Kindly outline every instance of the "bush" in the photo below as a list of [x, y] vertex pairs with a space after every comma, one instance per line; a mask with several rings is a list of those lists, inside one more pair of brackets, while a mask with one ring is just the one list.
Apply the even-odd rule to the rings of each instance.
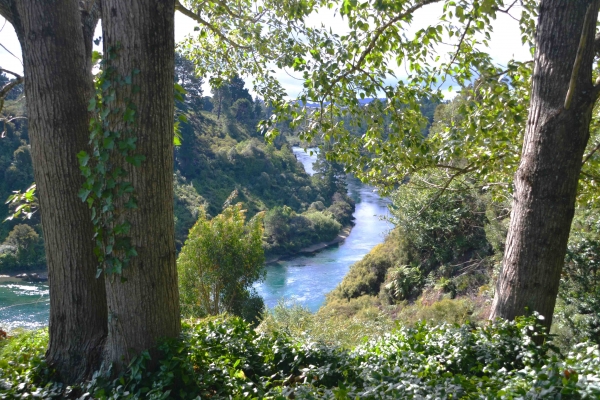
[[464, 263], [470, 259], [489, 255], [492, 249], [486, 237], [484, 226], [487, 222], [485, 201], [476, 189], [472, 189], [467, 179], [454, 179], [445, 192], [440, 192], [438, 188], [422, 189], [417, 182], [422, 179], [433, 185], [444, 186], [446, 178], [432, 173], [423, 177], [418, 175], [411, 177], [411, 184], [401, 186], [399, 190], [392, 195], [393, 202], [390, 210], [393, 215], [392, 222], [401, 229], [407, 243], [407, 253], [411, 258], [409, 264], [418, 264], [424, 276], [435, 270], [444, 264]]
[[195, 316], [217, 315], [223, 312], [228, 312], [245, 317], [250, 320], [255, 319], [262, 307], [262, 300], [253, 292], [252, 285], [264, 277], [264, 253], [261, 245], [262, 232], [262, 214], [258, 214], [245, 224], [245, 210], [242, 210], [242, 203], [224, 208], [223, 213], [209, 221], [205, 213], [202, 209], [198, 220], [191, 230], [177, 261], [180, 286], [180, 298], [184, 315]]
[[349, 349], [364, 342], [368, 338], [378, 337], [393, 329], [394, 325], [391, 319], [381, 312], [374, 303], [373, 299], [368, 296], [363, 297], [349, 301], [341, 301], [329, 303], [326, 307], [322, 307], [317, 314], [311, 313], [308, 309], [296, 304], [290, 306], [280, 303], [262, 316], [262, 320], [257, 330], [268, 334], [284, 333], [294, 340], [301, 341], [314, 341], [320, 343]]
[[377, 296], [380, 292], [380, 287], [384, 282], [388, 269], [397, 264], [405, 264], [408, 259], [404, 251], [404, 238], [400, 235], [398, 230], [393, 230], [385, 239], [383, 243], [376, 246], [361, 260], [352, 265], [349, 271], [335, 289], [327, 295], [327, 304], [330, 300], [337, 299], [345, 299], [347, 300], [365, 295]]
[[384, 287], [392, 296], [394, 298], [400, 300], [404, 300], [419, 292], [423, 281], [419, 268], [406, 265], [402, 265], [388, 270], [386, 281], [388, 282]]

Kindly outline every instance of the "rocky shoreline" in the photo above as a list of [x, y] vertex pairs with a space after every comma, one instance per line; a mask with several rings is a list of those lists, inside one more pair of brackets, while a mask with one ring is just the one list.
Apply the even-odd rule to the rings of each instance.
[[39, 270], [35, 271], [30, 271], [26, 272], [18, 271], [7, 274], [0, 275], [0, 283], [5, 282], [22, 282], [39, 283], [43, 283], [48, 281], [48, 274], [47, 270]]

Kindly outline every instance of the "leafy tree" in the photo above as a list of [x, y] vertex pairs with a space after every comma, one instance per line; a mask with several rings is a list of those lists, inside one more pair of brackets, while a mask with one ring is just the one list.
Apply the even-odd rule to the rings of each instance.
[[213, 104], [216, 109], [218, 120], [223, 112], [232, 113], [235, 118], [254, 118], [253, 99], [249, 92], [245, 87], [245, 81], [235, 74], [228, 79], [216, 78], [212, 79], [211, 82], [213, 97]]
[[[388, 189], [402, 182], [406, 176], [434, 167], [448, 172], [448, 182], [468, 173], [484, 184], [504, 184], [510, 189], [514, 172], [515, 199], [504, 260], [491, 316], [511, 318], [535, 309], [544, 315], [549, 328], [557, 293], [583, 160], [591, 167], [598, 145], [589, 142], [592, 111], [600, 90], [594, 82], [595, 34], [598, 2], [583, 0], [565, 2], [560, 0], [522, 1], [518, 17], [523, 41], [536, 51], [533, 62], [509, 61], [505, 67], [495, 64], [486, 49], [497, 13], [513, 13], [517, 2], [497, 0], [470, 1], [428, 0], [333, 2], [327, 0], [275, 5], [269, 2], [254, 10], [249, 4], [234, 9], [243, 16], [237, 22], [224, 17], [216, 19], [218, 27], [227, 27], [227, 35], [202, 28], [203, 34], [212, 37], [213, 41], [188, 41], [187, 54], [196, 60], [200, 72], [233, 69], [256, 75], [256, 89], [273, 108], [272, 117], [261, 125], [271, 136], [277, 134], [277, 121], [290, 120], [292, 127], [305, 126], [301, 139], [323, 138], [334, 142], [332, 153], [360, 178]], [[424, 98], [434, 103], [441, 100], [441, 87], [448, 77], [458, 84], [468, 100], [460, 108], [461, 122], [430, 138], [423, 135], [428, 122], [421, 107]], [[289, 99], [272, 71], [260, 63], [253, 51], [282, 68], [287, 68], [303, 77], [303, 90], [297, 99]], [[305, 22], [317, 7], [335, 8], [349, 26], [342, 36], [329, 30], [309, 27]], [[434, 3], [444, 4], [437, 21], [411, 34], [406, 29], [417, 11], [428, 9]], [[365, 121], [369, 124], [364, 136], [349, 135], [350, 128], [339, 121], [359, 125]], [[383, 93], [386, 100], [365, 108], [364, 98], [379, 98]], [[190, 7], [200, 11], [193, 16], [200, 20], [203, 9], [199, 1], [189, 1]], [[407, 76], [393, 83], [398, 69], [407, 71]], [[594, 181], [586, 167], [587, 181]]]
[[342, 165], [335, 161], [327, 159], [327, 146], [323, 145], [322, 151], [318, 152], [316, 161], [313, 166], [315, 173], [313, 176], [313, 180], [315, 180], [319, 186], [324, 197], [329, 200], [333, 197], [335, 193], [346, 193], [346, 181], [345, 183], [346, 174]]
[[45, 262], [44, 255], [43, 241], [38, 233], [28, 225], [24, 224], [18, 224], [12, 230], [2, 246], [14, 249], [13, 253], [14, 257], [14, 263], [9, 266], [4, 264], [8, 262], [7, 254], [4, 254], [5, 261], [0, 258], [0, 269], [9, 269], [2, 267], [23, 268], [39, 267]]
[[178, 259], [178, 266], [180, 285], [180, 295], [183, 314], [196, 317], [228, 312], [242, 316], [248, 320], [255, 320], [263, 307], [262, 299], [254, 292], [252, 285], [264, 278], [264, 252], [262, 248], [262, 237], [263, 231], [262, 222], [263, 214], [257, 214], [247, 224], [242, 203], [225, 207], [222, 213], [209, 220], [202, 208], [198, 220], [191, 230]]
[[175, 82], [182, 86], [182, 87], [186, 92], [183, 103], [196, 110], [202, 110], [204, 106], [203, 90], [202, 86], [204, 82], [202, 77], [196, 76], [195, 67], [191, 61], [184, 57], [179, 52], [175, 52]]

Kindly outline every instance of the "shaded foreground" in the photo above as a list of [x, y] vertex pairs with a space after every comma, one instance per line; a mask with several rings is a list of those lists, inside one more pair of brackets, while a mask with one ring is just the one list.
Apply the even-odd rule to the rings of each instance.
[[562, 355], [548, 341], [541, 347], [535, 345], [531, 337], [538, 334], [539, 324], [534, 318], [520, 319], [516, 322], [498, 321], [483, 327], [417, 324], [415, 328], [400, 328], [380, 338], [368, 341], [352, 350], [292, 337], [281, 332], [260, 333], [240, 319], [219, 317], [185, 323], [181, 339], [163, 342], [160, 347], [164, 355], [157, 370], [149, 371], [145, 368], [149, 357], [146, 353], [134, 360], [122, 376], [114, 380], [106, 380], [98, 372], [92, 381], [79, 386], [65, 387], [52, 381], [54, 372], [42, 361], [47, 342], [47, 331], [27, 332], [8, 339], [0, 339], [0, 398], [28, 397], [45, 398], [157, 399], [174, 398], [189, 399], [198, 398], [312, 398], [337, 399], [422, 398], [428, 396], [435, 398], [598, 398], [600, 394], [600, 351], [597, 345], [585, 344], [576, 345], [568, 355]]

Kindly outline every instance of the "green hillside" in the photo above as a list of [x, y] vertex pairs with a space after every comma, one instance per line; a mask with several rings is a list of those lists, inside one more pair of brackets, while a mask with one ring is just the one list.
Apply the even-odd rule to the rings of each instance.
[[[350, 223], [354, 208], [352, 200], [347, 197], [341, 177], [332, 180], [328, 165], [322, 165], [320, 173], [310, 178], [296, 159], [283, 137], [272, 144], [266, 144], [255, 128], [257, 123], [264, 115], [261, 103], [252, 99], [240, 78], [234, 78], [218, 89], [213, 89], [214, 97], [203, 97], [198, 87], [202, 82], [181, 79], [188, 94], [177, 102], [177, 114], [186, 116], [178, 124], [180, 145], [175, 149], [174, 184], [176, 242], [179, 250], [197, 218], [199, 207], [204, 207], [210, 217], [219, 214], [228, 197], [232, 203], [243, 202], [249, 217], [259, 212], [266, 212], [264, 246], [268, 255], [286, 255], [315, 243], [334, 239], [343, 227]], [[26, 118], [6, 123], [4, 136], [0, 141], [0, 200], [0, 219], [4, 220], [12, 213], [4, 201], [15, 191], [24, 191], [34, 182], [28, 138]], [[16, 218], [0, 225], [0, 271], [42, 268], [45, 264], [42, 233], [38, 213], [34, 213], [31, 219]], [[25, 116], [25, 100], [20, 97], [6, 101], [2, 113], [3, 118], [12, 115]], [[183, 73], [180, 65], [176, 72], [181, 77]]]

